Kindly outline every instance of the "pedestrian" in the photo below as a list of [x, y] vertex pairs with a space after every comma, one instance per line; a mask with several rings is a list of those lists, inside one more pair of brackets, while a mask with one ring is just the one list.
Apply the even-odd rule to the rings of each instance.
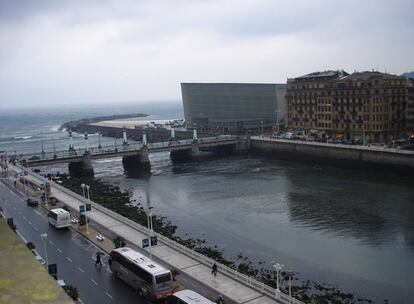
[[214, 261], [214, 264], [212, 266], [212, 273], [214, 276], [215, 278], [217, 274], [217, 265]]
[[219, 295], [217, 300], [216, 301], [217, 304], [223, 304], [224, 302], [223, 296], [221, 295]]
[[100, 255], [100, 252], [97, 252], [96, 255], [96, 259], [95, 266], [99, 264], [101, 267], [102, 265], [101, 259]]

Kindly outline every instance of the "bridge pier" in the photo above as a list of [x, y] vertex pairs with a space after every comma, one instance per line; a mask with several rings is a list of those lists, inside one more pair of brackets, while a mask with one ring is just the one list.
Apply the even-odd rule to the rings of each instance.
[[69, 162], [68, 169], [69, 169], [69, 173], [71, 176], [82, 177], [93, 177], [94, 175], [94, 170], [92, 166], [92, 161], [91, 157], [89, 153], [88, 153], [84, 155], [80, 161], [75, 161]]
[[137, 154], [123, 157], [122, 162], [124, 169], [127, 173], [129, 175], [137, 175], [141, 174], [150, 173], [151, 170], [151, 166], [148, 155], [148, 150], [144, 148], [144, 149]]

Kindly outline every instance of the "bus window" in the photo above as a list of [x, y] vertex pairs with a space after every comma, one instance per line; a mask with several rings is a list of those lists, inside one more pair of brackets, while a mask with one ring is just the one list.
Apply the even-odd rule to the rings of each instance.
[[170, 282], [171, 280], [171, 274], [169, 273], [165, 273], [167, 274], [158, 275], [155, 277], [156, 281], [156, 284], [161, 284], [166, 282]]

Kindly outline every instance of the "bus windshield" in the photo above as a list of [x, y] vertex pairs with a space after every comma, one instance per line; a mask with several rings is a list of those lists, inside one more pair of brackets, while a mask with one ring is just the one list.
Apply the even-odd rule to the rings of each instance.
[[166, 274], [158, 275], [155, 277], [156, 281], [156, 284], [160, 284], [171, 281], [171, 274], [169, 273], [164, 273]]

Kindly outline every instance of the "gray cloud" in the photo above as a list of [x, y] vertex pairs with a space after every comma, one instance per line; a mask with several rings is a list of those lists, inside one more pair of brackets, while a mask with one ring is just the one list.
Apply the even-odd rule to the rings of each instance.
[[378, 68], [396, 73], [414, 69], [412, 58], [414, 29], [414, 4], [410, 1], [304, 1], [243, 0], [171, 1], [4, 1], [0, 1], [0, 105], [6, 103], [61, 103], [102, 102], [172, 99], [180, 99], [179, 83], [185, 81], [270, 82], [285, 82], [286, 78], [325, 68], [365, 69]]

